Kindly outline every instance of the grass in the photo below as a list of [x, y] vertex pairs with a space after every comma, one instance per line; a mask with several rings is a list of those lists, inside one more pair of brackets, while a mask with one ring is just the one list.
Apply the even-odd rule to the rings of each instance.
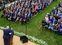
[[[50, 5], [43, 11], [40, 12], [36, 14], [36, 16], [32, 18], [32, 20], [27, 24], [23, 25], [22, 26], [20, 22], [16, 22], [15, 24], [15, 22], [7, 21], [6, 19], [2, 18], [0, 18], [0, 26], [7, 26], [8, 25], [14, 28], [14, 30], [18, 31], [19, 32], [24, 32], [24, 33], [29, 35], [34, 36], [37, 38], [45, 40], [48, 44], [49, 45], [62, 45], [62, 36], [54, 33], [55, 32], [51, 32], [51, 31], [46, 29], [42, 29], [42, 26], [40, 29], [41, 22], [43, 18], [44, 18], [47, 13], [51, 13], [49, 12], [54, 8], [52, 7], [56, 7], [58, 4], [60, 0], [58, 0], [54, 2]], [[3, 12], [0, 12], [0, 16], [2, 13]], [[27, 27], [27, 28], [26, 29], [26, 27]]]

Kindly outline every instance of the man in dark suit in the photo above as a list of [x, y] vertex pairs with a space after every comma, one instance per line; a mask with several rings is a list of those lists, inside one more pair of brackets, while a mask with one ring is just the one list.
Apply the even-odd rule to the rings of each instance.
[[4, 29], [3, 32], [4, 32], [3, 37], [4, 41], [4, 45], [12, 45], [13, 41], [12, 43], [13, 39], [14, 31], [10, 29]]

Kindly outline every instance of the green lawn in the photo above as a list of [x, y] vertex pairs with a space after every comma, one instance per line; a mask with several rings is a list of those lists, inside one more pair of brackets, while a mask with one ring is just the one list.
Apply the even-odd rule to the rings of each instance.
[[[62, 36], [54, 33], [54, 32], [52, 32], [46, 29], [42, 29], [42, 27], [40, 28], [40, 25], [41, 25], [41, 21], [42, 21], [42, 19], [44, 18], [45, 15], [48, 13], [53, 9], [53, 7], [56, 7], [58, 4], [60, 0], [58, 0], [54, 2], [49, 6], [45, 10], [38, 13], [36, 15], [38, 15], [32, 18], [32, 20], [28, 24], [25, 24], [25, 25], [21, 25], [21, 23], [20, 22], [16, 22], [16, 23], [15, 22], [7, 21], [6, 19], [3, 18], [0, 18], [0, 26], [6, 26], [8, 25], [14, 28], [14, 30], [18, 31], [18, 32], [24, 32], [25, 34], [31, 35], [36, 37], [40, 39], [42, 39], [45, 40], [48, 43], [48, 45], [62, 45]], [[26, 26], [27, 26], [27, 29], [26, 29]], [[2, 12], [0, 14], [2, 14]], [[40, 29], [39, 28], [40, 28]]]

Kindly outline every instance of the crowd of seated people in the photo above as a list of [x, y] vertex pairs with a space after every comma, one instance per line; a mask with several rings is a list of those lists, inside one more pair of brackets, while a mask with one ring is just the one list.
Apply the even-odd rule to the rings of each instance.
[[54, 30], [52, 31], [57, 31], [62, 32], [62, 2], [55, 8], [54, 6], [54, 9], [50, 12], [52, 13], [47, 13], [47, 15], [46, 15], [44, 20], [42, 21], [43, 25], [44, 26], [48, 28], [49, 29]]
[[18, 1], [10, 6], [10, 7], [4, 9], [3, 11], [4, 15], [6, 18], [6, 19], [16, 22], [16, 21], [20, 21], [22, 23], [27, 23], [31, 18], [31, 17], [41, 10], [45, 10], [43, 9], [48, 6], [48, 4], [49, 6], [51, 2], [55, 0], [20, 0]]

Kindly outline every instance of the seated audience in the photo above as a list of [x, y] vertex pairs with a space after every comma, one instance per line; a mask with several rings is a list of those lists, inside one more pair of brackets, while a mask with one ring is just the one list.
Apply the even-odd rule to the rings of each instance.
[[45, 10], [43, 9], [48, 6], [49, 4], [50, 6], [50, 3], [54, 0], [48, 0], [50, 1], [46, 0], [41, 0], [43, 1], [39, 0], [18, 0], [17, 2], [13, 4], [9, 7], [4, 9], [3, 14], [4, 12], [4, 18], [5, 16], [7, 20], [10, 20], [16, 22], [16, 21], [20, 21], [22, 23], [27, 23], [32, 17], [34, 15], [41, 10]]
[[[49, 29], [53, 30], [53, 31], [57, 31], [62, 34], [62, 5], [61, 4], [62, 4], [62, 2], [57, 6], [57, 8], [54, 7], [54, 9], [51, 11], [50, 15], [48, 12], [47, 15], [45, 17], [43, 24], [46, 24], [44, 26], [47, 27]], [[46, 25], [47, 25], [47, 26]]]

